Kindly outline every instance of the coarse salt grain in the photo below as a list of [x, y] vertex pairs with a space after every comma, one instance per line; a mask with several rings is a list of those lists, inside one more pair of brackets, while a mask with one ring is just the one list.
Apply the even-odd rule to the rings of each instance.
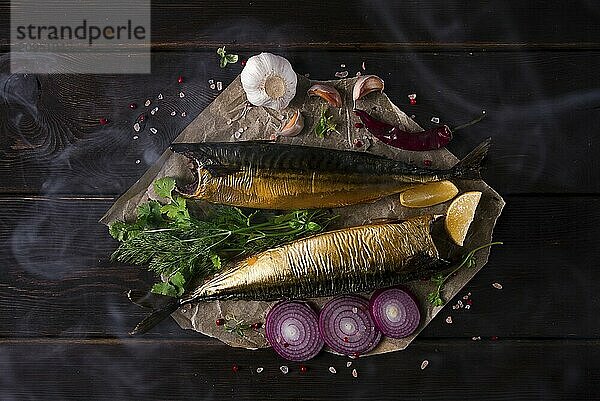
[[157, 97], [158, 100], [162, 100], [163, 98], [163, 97], [162, 93], [159, 93], [159, 95]]
[[150, 131], [154, 134], [156, 134], [158, 131], [156, 128], [152, 127], [151, 126]]
[[422, 370], [423, 370], [428, 366], [429, 362], [428, 360], [423, 360], [420, 367], [421, 369]]
[[477, 341], [481, 340], [481, 337], [479, 336], [476, 336], [472, 337], [472, 339], [473, 341]]
[[210, 89], [214, 90], [216, 88], [215, 85], [216, 84], [210, 84]]
[[493, 287], [499, 290], [500, 290], [504, 287], [499, 283], [496, 282], [492, 284]]
[[256, 370], [257, 373], [262, 373], [264, 369], [263, 367], [258, 367]]
[[144, 105], [147, 107], [151, 104], [151, 102], [149, 99], [145, 101]]
[[452, 318], [451, 316], [448, 316], [445, 321], [447, 322], [445, 323], [451, 324], [453, 323]]
[[211, 85], [215, 82], [214, 81], [213, 79], [209, 79], [208, 81], [209, 85]]
[[330, 373], [334, 374], [338, 373], [336, 371], [336, 369], [332, 366], [330, 367], [329, 368]]
[[353, 369], [352, 371], [352, 375], [354, 378], [358, 377], [358, 373], [356, 369]]
[[179, 95], [180, 98], [184, 98], [185, 96], [184, 92], [180, 92]]
[[340, 71], [342, 72], [337, 72], [335, 73], [335, 77], [340, 78], [346, 78], [348, 75], [348, 71]]
[[471, 305], [467, 304], [464, 308], [466, 309], [470, 309]]
[[138, 159], [134, 162], [137, 164], [140, 164], [141, 162], [142, 161]]
[[136, 122], [133, 126], [134, 131], [139, 132], [141, 127], [140, 128], [140, 124]]
[[170, 114], [171, 116], [175, 116], [176, 115], [176, 111], [172, 111]]
[[151, 115], [153, 115], [160, 109], [157, 107], [153, 108], [151, 111]]
[[347, 66], [344, 64], [340, 64], [340, 68], [344, 68]]
[[133, 135], [133, 140], [136, 140], [140, 137], [136, 135], [134, 137]]
[[355, 307], [353, 307], [352, 310], [352, 312], [356, 314], [358, 311], [359, 310]]
[[350, 367], [352, 364], [351, 360], [350, 362], [349, 360], [346, 364], [347, 367]]
[[359, 71], [358, 72], [357, 71], [355, 75], [358, 77], [359, 77], [363, 74]]
[[223, 89], [223, 85], [221, 81], [218, 81], [216, 84], [216, 86], [217, 90], [221, 91]]
[[431, 120], [431, 122], [438, 124], [440, 121], [441, 120], [437, 117], [432, 117]]
[[363, 60], [361, 67], [363, 71], [366, 70], [365, 60], [364, 62]]
[[289, 371], [289, 367], [284, 365], [280, 367], [280, 369], [283, 374], [287, 374]]
[[187, 113], [186, 112], [182, 112], [181, 115], [181, 117], [186, 117], [187, 115]]

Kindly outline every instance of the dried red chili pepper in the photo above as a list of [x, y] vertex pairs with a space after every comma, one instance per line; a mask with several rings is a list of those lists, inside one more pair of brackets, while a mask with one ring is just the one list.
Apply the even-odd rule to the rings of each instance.
[[414, 133], [407, 132], [396, 126], [381, 121], [374, 118], [363, 110], [355, 109], [354, 112], [361, 120], [370, 133], [378, 139], [388, 145], [405, 150], [419, 151], [434, 150], [444, 147], [449, 143], [452, 138], [452, 132], [448, 126], [444, 125], [423, 131]]

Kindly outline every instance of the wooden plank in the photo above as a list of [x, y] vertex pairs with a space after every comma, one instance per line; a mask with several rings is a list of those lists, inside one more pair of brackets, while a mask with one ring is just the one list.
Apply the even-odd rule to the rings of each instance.
[[[596, 240], [600, 236], [599, 197], [507, 197], [507, 205], [495, 232], [494, 239], [504, 241], [505, 245], [493, 249], [490, 262], [422, 333], [423, 338], [470, 337], [553, 338], [600, 338], [600, 322], [594, 318], [600, 305], [600, 297], [589, 283], [600, 282], [600, 270], [596, 268], [600, 255]], [[114, 199], [52, 199], [17, 199], [5, 198], [0, 200], [0, 256], [5, 267], [0, 272], [0, 336], [13, 338], [42, 336], [83, 337], [123, 337], [147, 312], [129, 303], [125, 296], [127, 289], [143, 289], [153, 279], [144, 269], [111, 264], [108, 258], [116, 244], [97, 221]], [[201, 337], [182, 330], [171, 320], [162, 323], [147, 336], [151, 338]], [[471, 309], [452, 310], [452, 306], [468, 291], [473, 302]], [[492, 288], [494, 281], [503, 284], [503, 290]], [[453, 324], [444, 323], [447, 316], [453, 316]]]
[[[252, 351], [230, 348], [217, 342], [177, 341], [117, 341], [109, 343], [93, 341], [64, 342], [52, 341], [0, 342], [0, 396], [3, 400], [22, 399], [69, 400], [91, 399], [148, 400], [183, 399], [213, 399], [360, 400], [438, 400], [443, 399], [504, 400], [555, 400], [566, 399], [589, 400], [596, 399], [600, 386], [596, 373], [600, 365], [600, 349], [598, 341], [552, 341], [530, 342], [502, 341], [489, 342], [455, 341], [416, 341], [406, 351], [355, 360], [346, 368], [346, 358], [324, 353], [304, 364], [309, 368], [306, 373], [299, 372], [299, 364], [286, 362], [274, 355], [270, 350]], [[288, 366], [289, 372], [286, 376], [279, 370], [282, 365]], [[425, 370], [419, 369], [423, 360], [429, 360]], [[354, 378], [351, 373], [355, 368], [359, 376]], [[331, 366], [337, 370], [336, 375], [329, 372]], [[234, 364], [238, 365], [238, 372], [231, 371]], [[258, 367], [263, 367], [262, 373], [255, 372]]]
[[[431, 118], [435, 117], [452, 126], [464, 123], [486, 110], [487, 118], [479, 124], [458, 132], [449, 149], [462, 156], [484, 137], [493, 136], [494, 142], [484, 177], [503, 194], [558, 192], [563, 193], [599, 193], [600, 187], [599, 143], [595, 135], [600, 127], [600, 78], [593, 68], [600, 63], [600, 52], [483, 53], [432, 53], [288, 52], [288, 56], [299, 73], [309, 73], [314, 79], [333, 79], [336, 71], [348, 70], [351, 76], [358, 72], [380, 74], [386, 81], [386, 94], [425, 127], [432, 126]], [[227, 85], [240, 71], [240, 64], [220, 70], [215, 54], [211, 51], [190, 54], [170, 53], [153, 54], [153, 75], [97, 76], [89, 75], [5, 76], [1, 93], [6, 102], [0, 102], [0, 192], [18, 194], [90, 194], [115, 195], [123, 192], [139, 178], [176, 136], [219, 92], [209, 88], [209, 78]], [[142, 111], [148, 116], [145, 129], [136, 133], [132, 127]], [[407, 94], [417, 93], [417, 105], [409, 106]], [[104, 116], [110, 123], [102, 127], [98, 120]], [[137, 102], [137, 110], [128, 109], [129, 102]], [[185, 83], [177, 84], [178, 75], [184, 75]], [[149, 111], [158, 106], [159, 110], [153, 116]], [[151, 127], [158, 129], [156, 135], [150, 132]], [[145, 100], [151, 100], [150, 106], [144, 107]], [[366, 72], [360, 67], [365, 61]]]
[[[463, 1], [425, 0], [353, 2], [334, 0], [326, 2], [311, 0], [282, 5], [278, 0], [199, 2], [173, 2], [163, 0], [152, 2], [152, 42], [156, 49], [196, 49], [200, 47], [243, 44], [259, 50], [267, 46], [280, 46], [284, 48], [361, 48], [366, 49], [432, 47], [442, 48], [464, 46], [475, 48], [520, 47], [564, 48], [581, 47], [598, 47], [600, 43], [600, 31], [596, 20], [597, 15], [592, 3], [583, 0], [573, 1], [567, 4], [555, 1], [532, 0], [520, 2], [487, 2], [479, 4]], [[3, 26], [9, 26], [9, 4], [4, 2], [0, 9], [0, 20], [4, 22]], [[0, 43], [3, 49], [7, 49], [10, 42], [8, 28]]]

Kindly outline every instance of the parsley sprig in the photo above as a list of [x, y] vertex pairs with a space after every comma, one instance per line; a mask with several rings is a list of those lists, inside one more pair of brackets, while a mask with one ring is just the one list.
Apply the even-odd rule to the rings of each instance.
[[220, 66], [221, 68], [225, 68], [228, 64], [234, 64], [238, 62], [239, 56], [236, 54], [230, 54], [225, 51], [225, 46], [218, 48], [216, 52], [217, 54], [220, 58]]
[[138, 265], [145, 265], [163, 279], [152, 287], [152, 292], [173, 297], [180, 297], [190, 285], [220, 270], [228, 261], [255, 253], [307, 235], [322, 231], [333, 218], [327, 212], [315, 210], [308, 211], [300, 210], [277, 214], [264, 211], [245, 212], [236, 207], [220, 206], [212, 209], [199, 218], [190, 213], [186, 199], [174, 193], [175, 179], [167, 177], [155, 181], [154, 186], [155, 193], [168, 202], [163, 204], [155, 200], [151, 200], [140, 205], [137, 210], [137, 219], [133, 222], [116, 221], [109, 226], [109, 233], [121, 243], [113, 254], [112, 259], [120, 262]]
[[495, 245], [502, 245], [502, 242], [493, 242], [478, 247], [472, 250], [467, 254], [465, 256], [459, 265], [450, 272], [446, 274], [442, 273], [439, 273], [431, 278], [431, 281], [436, 285], [436, 289], [427, 295], [427, 299], [433, 306], [441, 306], [445, 303], [441, 295], [442, 288], [446, 281], [455, 274], [458, 270], [464, 266], [471, 268], [476, 266], [476, 260], [474, 255], [480, 250]]

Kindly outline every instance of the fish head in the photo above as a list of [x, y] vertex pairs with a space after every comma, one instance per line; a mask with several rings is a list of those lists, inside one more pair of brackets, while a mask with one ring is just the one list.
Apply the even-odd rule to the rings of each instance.
[[179, 143], [171, 145], [171, 150], [186, 157], [188, 161], [189, 172], [188, 179], [186, 179], [184, 183], [177, 182], [176, 191], [185, 196], [192, 197], [201, 197], [204, 192], [211, 175], [207, 167], [213, 163], [209, 156], [198, 147], [197, 144], [191, 144]]

